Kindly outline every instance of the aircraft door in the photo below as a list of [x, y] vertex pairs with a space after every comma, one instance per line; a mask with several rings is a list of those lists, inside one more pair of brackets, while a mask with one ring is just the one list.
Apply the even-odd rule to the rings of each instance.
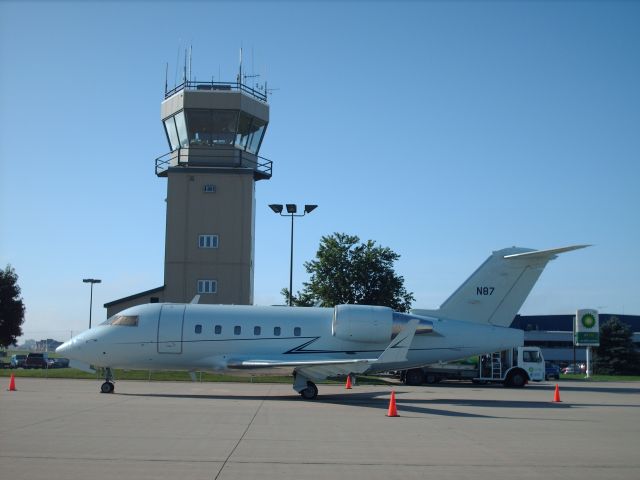
[[177, 305], [168, 304], [162, 305], [159, 319], [158, 328], [157, 343], [158, 353], [167, 353], [180, 354], [182, 351], [182, 336], [184, 317], [185, 305]]

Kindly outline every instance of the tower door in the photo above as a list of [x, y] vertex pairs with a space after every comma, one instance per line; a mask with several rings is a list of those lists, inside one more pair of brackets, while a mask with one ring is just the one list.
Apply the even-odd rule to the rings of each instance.
[[180, 354], [182, 351], [182, 334], [184, 318], [185, 305], [178, 305], [166, 304], [161, 307], [161, 313], [159, 318], [157, 344], [158, 353], [167, 353]]

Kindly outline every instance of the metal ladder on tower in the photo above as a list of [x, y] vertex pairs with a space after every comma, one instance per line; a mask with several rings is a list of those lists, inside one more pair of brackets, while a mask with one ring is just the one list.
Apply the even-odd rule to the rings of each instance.
[[491, 354], [492, 376], [493, 379], [502, 379], [502, 367], [501, 356], [500, 352], [495, 352]]

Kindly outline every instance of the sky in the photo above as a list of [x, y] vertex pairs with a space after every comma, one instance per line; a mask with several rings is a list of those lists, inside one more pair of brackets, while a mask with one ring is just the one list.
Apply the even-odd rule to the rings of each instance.
[[640, 315], [640, 2], [518, 2], [338, 1], [190, 2], [66, 2], [0, 1], [0, 267], [11, 264], [18, 275], [26, 310], [23, 338], [66, 338], [88, 327], [89, 287], [82, 278], [101, 278], [93, 293], [93, 322], [106, 318], [103, 303], [163, 285], [166, 180], [154, 175], [154, 159], [170, 150], [160, 119], [167, 62], [170, 86], [180, 81], [185, 48], [192, 47], [192, 75], [197, 80], [235, 81], [242, 46], [243, 69], [270, 87], [270, 123], [259, 153], [273, 161], [273, 178], [256, 185], [255, 304], [283, 304], [280, 289], [289, 285], [289, 222], [270, 211], [268, 203], [318, 204], [317, 211], [295, 222], [294, 291], [308, 278], [303, 263], [313, 258], [322, 236], [342, 232], [373, 240], [402, 255], [395, 268], [415, 297], [414, 308], [437, 308], [492, 251], [511, 246], [545, 249], [575, 244], [593, 244], [590, 248], [563, 254], [547, 268], [521, 310], [523, 314], [566, 314], [587, 306], [609, 313]]

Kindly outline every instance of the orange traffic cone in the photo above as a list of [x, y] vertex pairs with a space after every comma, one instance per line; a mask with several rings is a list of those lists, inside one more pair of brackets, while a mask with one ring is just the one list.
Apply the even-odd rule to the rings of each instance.
[[392, 390], [389, 405], [387, 416], [390, 417], [395, 417], [399, 416], [397, 412], [396, 405], [395, 395], [395, 391]]
[[560, 397], [559, 389], [559, 385], [557, 384], [556, 383], [555, 391], [554, 395], [553, 402], [561, 402]]
[[15, 380], [15, 375], [11, 373], [10, 380], [8, 391], [16, 391]]
[[349, 374], [347, 377], [345, 389], [352, 389], [352, 386], [351, 377]]

